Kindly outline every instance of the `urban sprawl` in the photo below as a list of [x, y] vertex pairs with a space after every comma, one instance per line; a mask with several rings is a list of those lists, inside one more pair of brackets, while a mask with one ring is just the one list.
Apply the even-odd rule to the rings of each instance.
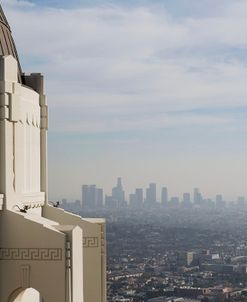
[[144, 196], [143, 189], [138, 189], [130, 195], [127, 203], [121, 179], [118, 177], [117, 184], [112, 190], [112, 195], [103, 197], [103, 189], [99, 189], [96, 185], [82, 185], [82, 199], [74, 202], [67, 202], [64, 198], [60, 206], [84, 217], [105, 217], [107, 221], [107, 246], [108, 268], [107, 272], [108, 284], [108, 302], [196, 302], [247, 301], [247, 204], [244, 197], [239, 196], [235, 202], [225, 202], [221, 194], [216, 195], [215, 200], [205, 199], [198, 188], [194, 189], [193, 195], [185, 192], [180, 200], [178, 197], [169, 197], [167, 188], [163, 187], [157, 203], [156, 184], [152, 183], [148, 187]]

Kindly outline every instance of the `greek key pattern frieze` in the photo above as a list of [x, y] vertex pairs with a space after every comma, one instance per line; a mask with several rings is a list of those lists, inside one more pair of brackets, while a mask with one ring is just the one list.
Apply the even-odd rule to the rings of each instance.
[[62, 254], [62, 249], [60, 248], [0, 248], [0, 260], [19, 260], [40, 261], [61, 261], [63, 257]]
[[99, 241], [98, 237], [83, 237], [83, 247], [86, 248], [95, 248], [99, 247]]

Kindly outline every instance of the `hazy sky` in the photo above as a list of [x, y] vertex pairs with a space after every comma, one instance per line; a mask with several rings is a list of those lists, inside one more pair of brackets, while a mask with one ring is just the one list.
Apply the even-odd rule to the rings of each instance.
[[139, 186], [146, 187], [150, 181], [168, 186], [171, 194], [180, 194], [185, 191], [190, 191], [195, 186], [200, 187], [202, 192], [211, 197], [220, 192], [228, 199], [247, 194], [247, 0], [241, 0], [105, 0], [51, 0], [27, 1], [5, 0], [2, 4], [11, 25], [23, 67], [24, 72], [41, 72], [45, 75], [50, 114], [49, 141], [49, 175], [50, 199], [65, 197], [80, 198], [80, 185], [95, 183], [109, 190], [114, 184], [117, 176], [122, 176], [125, 187], [130, 191]]

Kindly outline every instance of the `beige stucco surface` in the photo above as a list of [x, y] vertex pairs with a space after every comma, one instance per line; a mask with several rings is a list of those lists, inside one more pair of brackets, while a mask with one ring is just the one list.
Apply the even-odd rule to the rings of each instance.
[[84, 293], [85, 301], [92, 301], [106, 302], [106, 264], [105, 231], [105, 219], [83, 219], [79, 216], [68, 213], [63, 210], [48, 206], [44, 206], [43, 209], [43, 216], [53, 220], [57, 221], [62, 224], [67, 224], [72, 223], [76, 225], [80, 226], [83, 231], [83, 241], [84, 245], [83, 252], [83, 263], [84, 289]]
[[106, 302], [106, 264], [105, 241], [105, 219], [84, 219], [48, 205], [47, 170], [47, 139], [48, 113], [45, 95], [41, 90], [43, 77], [37, 74], [26, 76], [33, 87], [22, 86], [18, 81], [18, 68], [16, 60], [11, 56], [0, 57], [0, 302], [7, 302]]

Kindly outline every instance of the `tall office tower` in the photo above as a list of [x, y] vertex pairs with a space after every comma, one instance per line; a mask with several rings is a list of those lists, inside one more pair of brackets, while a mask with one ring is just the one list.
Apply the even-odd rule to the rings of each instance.
[[118, 206], [120, 208], [125, 207], [126, 202], [125, 199], [125, 192], [124, 192], [122, 184], [121, 179], [122, 178], [118, 177], [117, 182], [117, 186], [112, 189], [112, 195], [113, 199], [117, 200]]
[[146, 205], [150, 206], [155, 204], [156, 202], [156, 184], [154, 183], [150, 183], [148, 188], [146, 190]]
[[88, 191], [88, 207], [91, 209], [95, 209], [96, 205], [97, 197], [97, 189], [96, 185], [90, 185]]
[[[39, 73], [27, 75], [22, 72], [9, 25], [0, 5], [0, 151], [0, 294], [0, 302], [22, 302], [26, 301], [41, 302], [106, 302], [106, 266], [105, 243], [105, 219], [84, 219], [49, 204], [47, 184], [47, 149], [48, 111], [43, 86], [43, 76]], [[32, 49], [32, 40], [24, 42], [29, 44], [29, 48]], [[43, 44], [48, 42], [44, 36]]]
[[183, 204], [185, 207], [189, 207], [191, 204], [191, 200], [190, 193], [184, 193], [183, 196]]
[[168, 206], [168, 189], [166, 187], [162, 187], [161, 194], [161, 204], [166, 206], [167, 204]]
[[223, 196], [221, 194], [217, 194], [216, 197], [216, 206], [219, 207], [224, 207], [225, 205], [225, 201], [223, 200]]
[[82, 185], [82, 205], [84, 209], [91, 209], [91, 210], [102, 207], [103, 205], [103, 189], [97, 188], [96, 185]]
[[118, 206], [117, 201], [118, 200], [116, 200], [111, 196], [106, 195], [105, 198], [105, 208], [110, 210], [117, 209]]
[[92, 199], [91, 201], [92, 193], [92, 187], [91, 189], [89, 185], [82, 185], [82, 208], [89, 209], [91, 208]]
[[219, 203], [223, 201], [223, 196], [221, 194], [217, 194], [216, 197], [216, 204], [218, 202]]
[[203, 201], [202, 195], [197, 187], [196, 189], [195, 187], [194, 192], [194, 204], [199, 205], [203, 204], [202, 203], [202, 199]]
[[101, 188], [97, 188], [97, 193], [96, 204], [96, 208], [103, 208], [103, 189]]
[[118, 177], [117, 180], [117, 187], [122, 189], [122, 182], [121, 177]]
[[86, 207], [88, 206], [87, 202], [88, 204], [88, 198], [89, 194], [88, 190], [89, 191], [88, 187], [90, 186], [86, 185], [82, 185], [81, 189], [81, 193], [82, 197], [81, 200], [81, 204], [82, 208]]
[[140, 208], [143, 206], [143, 189], [141, 188], [136, 188], [135, 194], [136, 198], [137, 207]]
[[206, 203], [205, 201], [206, 206], [210, 207], [214, 207], [215, 205], [214, 201], [211, 199], [210, 198], [206, 199]]
[[129, 195], [129, 204], [131, 208], [140, 209], [143, 205], [143, 189], [137, 189], [136, 188], [135, 193]]
[[136, 208], [136, 194], [134, 193], [130, 194], [129, 195], [129, 206], [132, 208]]

